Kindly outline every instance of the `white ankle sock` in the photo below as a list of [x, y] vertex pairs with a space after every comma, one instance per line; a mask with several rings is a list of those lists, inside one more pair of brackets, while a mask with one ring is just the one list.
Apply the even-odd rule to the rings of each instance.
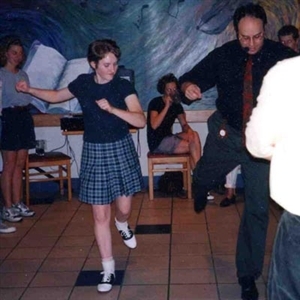
[[115, 272], [115, 262], [113, 258], [114, 257], [109, 257], [111, 258], [103, 259], [102, 262], [103, 271], [106, 272], [114, 274]]
[[128, 224], [127, 220], [126, 222], [119, 222], [115, 217], [115, 223], [118, 230], [127, 230]]

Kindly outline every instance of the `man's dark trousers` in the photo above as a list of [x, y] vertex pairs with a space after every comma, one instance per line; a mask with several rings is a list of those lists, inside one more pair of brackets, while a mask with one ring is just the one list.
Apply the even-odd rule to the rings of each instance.
[[[208, 134], [204, 148], [203, 155], [197, 164], [193, 176], [193, 184], [197, 185], [197, 190], [210, 190], [223, 182], [226, 175], [239, 164], [241, 165], [241, 170], [244, 181], [245, 197], [244, 209], [240, 225], [237, 243], [236, 255], [237, 277], [251, 276], [258, 278], [262, 272], [268, 223], [269, 209], [269, 163], [265, 160], [253, 158], [243, 144], [243, 139], [242, 134], [227, 124], [217, 110], [208, 120]], [[223, 129], [226, 134], [222, 137], [219, 131]]]

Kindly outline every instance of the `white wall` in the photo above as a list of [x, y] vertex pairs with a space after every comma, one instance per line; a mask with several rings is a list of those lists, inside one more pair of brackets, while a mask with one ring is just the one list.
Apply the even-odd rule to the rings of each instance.
[[[46, 151], [50, 151], [59, 147], [59, 151], [66, 153], [72, 157], [72, 178], [78, 178], [79, 176], [80, 161], [82, 148], [82, 135], [70, 135], [67, 137], [63, 135], [60, 127], [35, 127], [36, 139], [42, 139], [46, 140]], [[147, 154], [148, 150], [146, 132], [146, 127], [145, 129], [139, 130], [140, 150], [139, 149], [140, 157], [140, 162], [143, 176], [147, 176], [148, 172], [147, 167]], [[203, 147], [207, 134], [207, 123], [190, 123], [190, 126], [199, 133], [201, 141]], [[138, 133], [133, 133], [133, 137], [136, 147], [138, 142]], [[174, 132], [180, 131], [180, 125], [177, 123], [175, 123], [174, 128]]]

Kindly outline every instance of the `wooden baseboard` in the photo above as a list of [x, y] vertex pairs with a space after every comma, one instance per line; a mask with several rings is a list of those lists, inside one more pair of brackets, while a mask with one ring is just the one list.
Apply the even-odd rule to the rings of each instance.
[[[55, 127], [60, 126], [60, 119], [65, 115], [61, 114], [36, 114], [32, 116], [34, 120], [34, 125], [37, 127]], [[186, 111], [187, 122], [190, 123], [205, 123], [209, 117], [214, 111], [215, 110], [200, 110], [196, 111]], [[146, 111], [145, 114], [146, 116]]]
[[61, 114], [34, 114], [33, 117], [35, 127], [55, 127], [60, 126], [60, 119], [64, 116]]

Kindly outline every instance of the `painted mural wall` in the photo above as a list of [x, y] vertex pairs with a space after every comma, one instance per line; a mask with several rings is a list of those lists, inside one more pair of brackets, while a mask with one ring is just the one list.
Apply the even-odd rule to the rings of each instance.
[[[153, 97], [157, 96], [156, 85], [158, 78], [167, 73], [171, 72], [179, 76], [189, 69], [212, 50], [226, 42], [235, 38], [235, 34], [231, 20], [233, 13], [238, 6], [251, 2], [262, 4], [267, 13], [268, 21], [266, 33], [267, 37], [276, 40], [278, 28], [286, 24], [292, 24], [299, 28], [300, 22], [300, 0], [267, 0], [257, 1], [235, 0], [0, 0], [0, 38], [7, 35], [18, 35], [22, 40], [26, 48], [27, 56], [27, 61], [24, 68], [29, 74], [32, 85], [45, 88], [57, 88], [64, 87], [80, 73], [91, 71], [85, 59], [88, 44], [95, 39], [110, 38], [116, 40], [122, 51], [120, 64], [135, 71], [135, 85], [144, 110], [147, 110], [147, 104]], [[64, 104], [47, 106], [44, 102], [37, 100], [33, 101], [40, 111], [53, 113], [80, 112], [80, 106], [75, 98]], [[217, 93], [212, 89], [205, 93], [203, 99], [184, 108], [190, 110], [213, 109]]]

